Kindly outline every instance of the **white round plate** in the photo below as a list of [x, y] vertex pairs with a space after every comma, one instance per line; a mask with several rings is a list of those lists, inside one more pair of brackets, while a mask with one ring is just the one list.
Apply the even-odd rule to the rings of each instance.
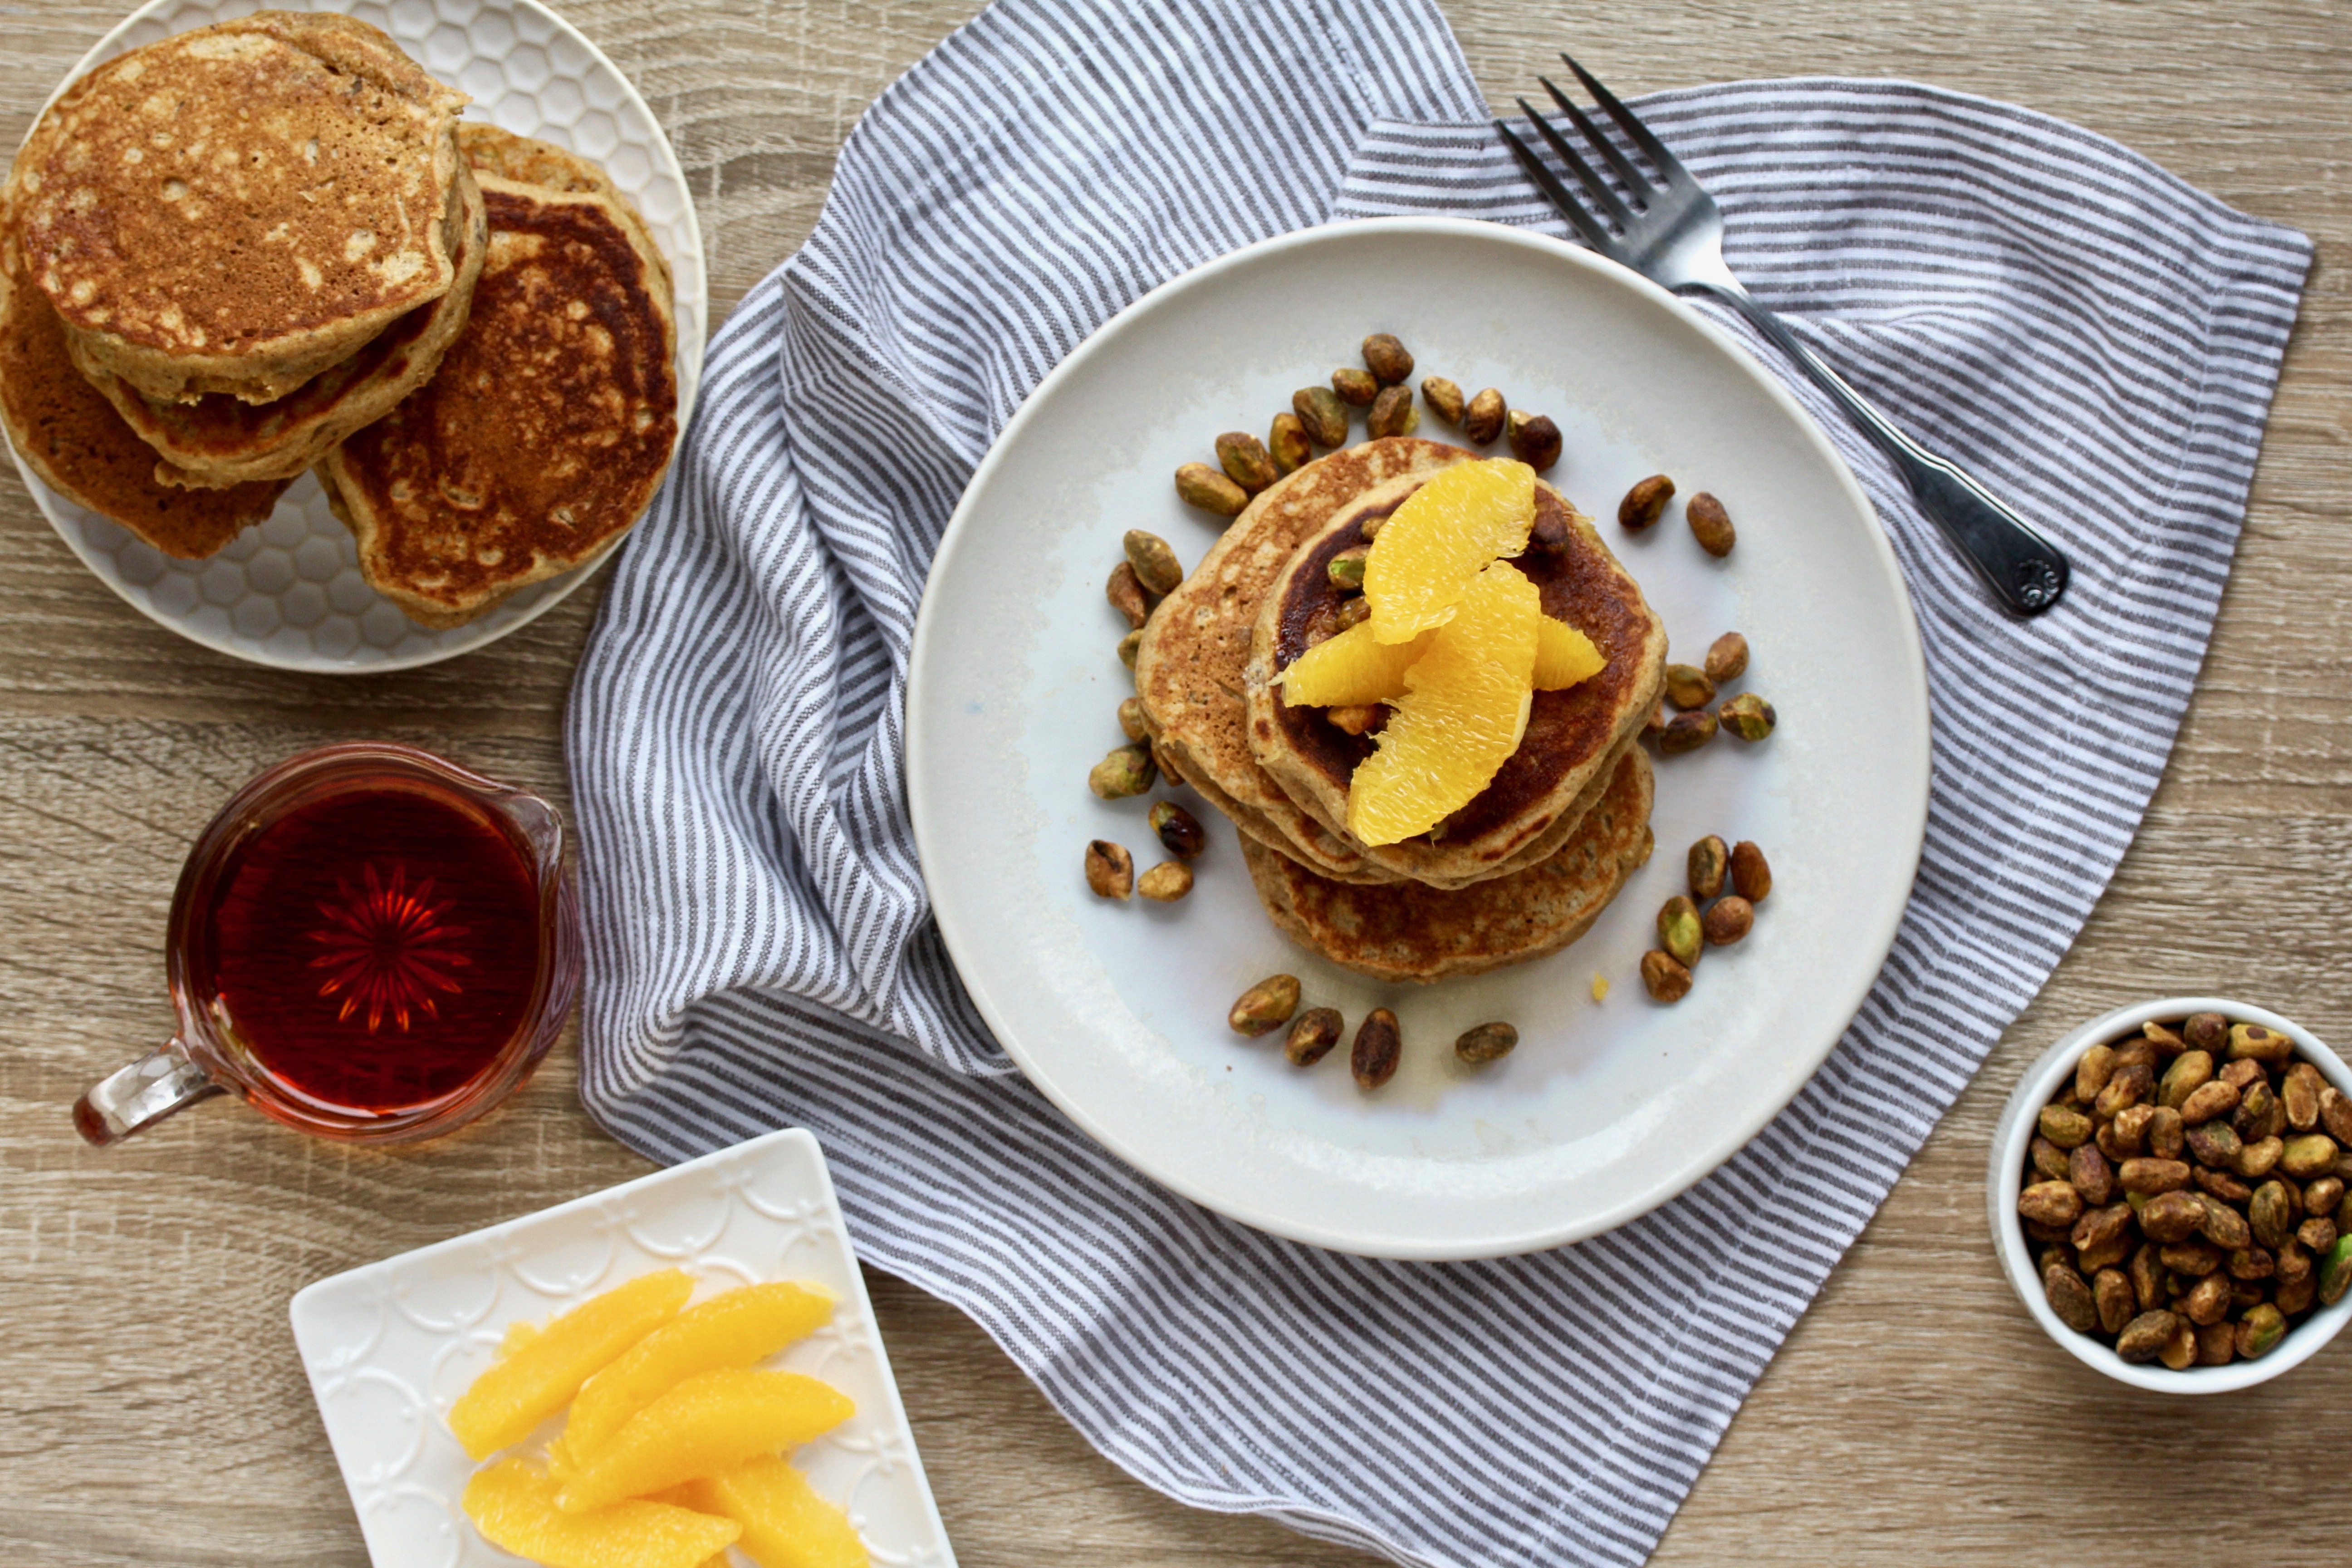
[[[1514, 1254], [1586, 1237], [1643, 1214], [1716, 1168], [1789, 1100], [1832, 1048], [1878, 973], [1906, 901], [1924, 834], [1929, 744], [1924, 664], [1906, 592], [1870, 504], [1820, 431], [1759, 365], [1685, 304], [1595, 255], [1506, 226], [1442, 219], [1393, 219], [1312, 229], [1238, 251], [1160, 288], [1108, 324], [1042, 383], [978, 469], [942, 541], [914, 638], [908, 700], [909, 798], [927, 881], [947, 944], [989, 1026], [1033, 1082], [1108, 1149], [1180, 1194], [1265, 1231], [1349, 1252], [1423, 1259]], [[1318, 383], [1372, 331], [1395, 331], [1431, 373], [1555, 417], [1567, 454], [1548, 478], [1593, 517], [1656, 608], [1684, 661], [1734, 627], [1754, 649], [1744, 683], [1777, 705], [1779, 731], [1753, 748], [1725, 736], [1697, 754], [1659, 759], [1654, 855], [1586, 938], [1555, 957], [1422, 988], [1369, 982], [1287, 943], [1258, 908], [1230, 824], [1181, 789], [1212, 837], [1192, 897], [1171, 906], [1096, 900], [1082, 881], [1083, 847], [1098, 837], [1156, 861], [1144, 798], [1106, 804], [1087, 791], [1088, 767], [1121, 740], [1114, 710], [1132, 686], [1113, 648], [1125, 628], [1102, 595], [1126, 528], [1160, 532], [1192, 566], [1214, 539], [1213, 521], [1176, 500], [1169, 476], [1227, 429], [1263, 431], [1299, 385]], [[1706, 953], [1689, 997], [1671, 1008], [1649, 1002], [1637, 976], [1659, 904], [1683, 888], [1685, 847], [1709, 831], [1765, 847], [1776, 884], [1744, 943]], [[1406, 1043], [1402, 1068], [1380, 1092], [1359, 1092], [1341, 1049], [1303, 1072], [1283, 1061], [1278, 1035], [1247, 1042], [1223, 1023], [1237, 994], [1277, 971], [1300, 975], [1308, 1005], [1397, 1011]], [[1740, 531], [1736, 552], [1719, 563], [1698, 550], [1676, 502], [1645, 536], [1627, 537], [1612, 520], [1623, 491], [1653, 471], [1721, 497]], [[1517, 1053], [1485, 1069], [1458, 1065], [1450, 1046], [1466, 1026], [1499, 1018], [1521, 1030]]]
[[[174, 560], [50, 489], [17, 458], [17, 468], [37, 503], [68, 546], [104, 583], [156, 622], [205, 647], [259, 664], [320, 673], [374, 673], [426, 665], [483, 646], [537, 618], [585, 582], [604, 557], [523, 590], [478, 619], [441, 632], [417, 625], [362, 581], [351, 532], [332, 516], [316, 478], [305, 474], [282, 496], [272, 515], [205, 561]], [[658, 123], [639, 93], [599, 49], [536, 0], [272, 0], [278, 9], [341, 11], [383, 29], [439, 79], [473, 96], [465, 116], [567, 147], [598, 162], [645, 217], [671, 268], [675, 289], [681, 433], [689, 418], [708, 330], [708, 290], [700, 233], [683, 170]], [[57, 91], [105, 60], [173, 34], [254, 12], [253, 0], [152, 0], [98, 42]]]

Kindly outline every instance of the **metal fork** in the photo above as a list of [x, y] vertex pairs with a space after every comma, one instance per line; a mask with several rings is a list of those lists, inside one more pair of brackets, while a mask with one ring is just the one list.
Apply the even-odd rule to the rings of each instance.
[[1497, 127], [1541, 190], [1597, 251], [1675, 293], [1705, 293], [1734, 308], [1799, 363], [1874, 441], [1906, 478], [1916, 500], [2001, 604], [2021, 616], [2034, 616], [2056, 604], [2066, 589], [2071, 573], [2066, 557], [1960, 468], [1912, 440], [1792, 335], [1777, 316], [1753, 300], [1721, 257], [1723, 221], [1716, 203], [1652, 132], [1581, 66], [1563, 53], [1562, 61], [1659, 172], [1663, 184], [1646, 178], [1549, 78], [1538, 79], [1623, 186], [1624, 196], [1524, 97], [1517, 101], [1532, 124], [1580, 182], [1598, 217], [1506, 121]]

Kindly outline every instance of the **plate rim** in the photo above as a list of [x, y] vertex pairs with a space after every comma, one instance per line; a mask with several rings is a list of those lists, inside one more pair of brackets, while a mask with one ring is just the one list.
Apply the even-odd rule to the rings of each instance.
[[[509, 1233], [522, 1226], [597, 1211], [652, 1187], [728, 1161], [757, 1159], [770, 1148], [804, 1144], [814, 1163], [823, 1206], [847, 1259], [853, 1300], [871, 1335], [875, 1361], [889, 1394], [888, 1416], [896, 1436], [903, 1441], [928, 1521], [945, 1555], [940, 1568], [954, 1568], [953, 1544], [939, 1508], [865, 1278], [864, 1264], [842, 1209], [822, 1141], [804, 1127], [785, 1127], [534, 1210], [350, 1268], [313, 1281], [294, 1292], [288, 1300], [286, 1319], [323, 1426], [326, 1416], [319, 1368], [303, 1344], [301, 1311], [305, 1302], [340, 1285], [354, 1289], [362, 1277], [382, 1273]], [[366, 1518], [355, 1479], [335, 1449], [329, 1431], [330, 1447], [372, 1561], [374, 1552], [365, 1534]]]
[[[1907, 884], [1915, 885], [1924, 844], [1932, 779], [1932, 711], [1916, 607], [1878, 510], [1832, 441], [1803, 405], [1735, 338], [1669, 290], [1589, 249], [1512, 225], [1450, 216], [1412, 216], [1333, 221], [1268, 237], [1197, 265], [1150, 290], [1106, 321], [1041, 379], [993, 441], [968, 480], [934, 553], [910, 642], [906, 710], [909, 816], [920, 864], [945, 840], [950, 805], [934, 799], [927, 734], [917, 718], [930, 681], [931, 645], [940, 635], [940, 584], [971, 533], [974, 501], [1055, 392], [1139, 317], [1180, 293], [1286, 251], [1369, 234], [1434, 236], [1523, 247], [1626, 288], [1693, 327], [1766, 394], [1824, 459], [1859, 516], [1868, 520], [1869, 555], [1893, 592], [1906, 668], [1919, 720], [1910, 768], [1916, 809], [1906, 815]], [[1526, 1255], [1603, 1235], [1659, 1207], [1702, 1181], [1753, 1141], [1817, 1076], [1874, 988], [1911, 902], [1907, 890], [1874, 936], [1879, 962], [1838, 1005], [1846, 1023], [1833, 1032], [1791, 1085], [1652, 1189], [1578, 1223], [1541, 1226], [1470, 1245], [1387, 1241], [1374, 1231], [1349, 1232], [1291, 1221], [1262, 1205], [1148, 1165], [1032, 1058], [987, 982], [974, 984], [963, 914], [940, 899], [925, 876], [933, 920], [972, 1002], [1022, 1075], [1078, 1128], [1130, 1169], [1192, 1202], [1269, 1235], [1346, 1254], [1412, 1261], [1454, 1261]]]
[[[40, 479], [11, 441], [5, 444], [35, 507], [89, 573], [150, 621], [196, 645], [257, 666], [308, 674], [364, 677], [424, 668], [485, 648], [536, 621], [584, 585], [612, 559], [644, 517], [591, 559], [547, 582], [554, 585], [509, 622], [477, 640], [360, 665], [286, 658], [254, 646], [202, 633], [135, 597], [112, 571], [101, 567], [94, 553], [58, 514], [58, 504], [70, 504]], [[690, 426], [709, 334], [709, 258], [690, 182], [664, 126], [633, 79], [597, 44], [542, 0], [483, 0], [509, 11], [538, 13], [621, 83], [625, 96], [653, 127], [680, 187], [688, 253], [696, 262], [696, 326], [691, 348], [682, 333], [672, 353], [674, 364], [685, 372], [671, 459], [674, 470]], [[100, 37], [61, 78], [31, 118], [18, 151], [66, 89], [108, 58], [132, 27], [186, 0], [145, 0]], [[297, 9], [348, 15], [353, 0], [276, 0]], [[675, 277], [678, 258], [666, 256]]]

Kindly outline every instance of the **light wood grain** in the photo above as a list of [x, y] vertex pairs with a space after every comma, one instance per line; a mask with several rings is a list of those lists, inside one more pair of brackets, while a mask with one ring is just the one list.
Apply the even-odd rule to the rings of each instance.
[[[2176, 1402], [2109, 1385], [2050, 1346], [2008, 1297], [1985, 1235], [1980, 1185], [1989, 1127], [2014, 1074], [2051, 1035], [2092, 1012], [2157, 992], [2211, 989], [2263, 1000], [2339, 1041], [2352, 1040], [2352, 931], [2338, 889], [2352, 860], [2352, 302], [2337, 264], [2352, 234], [2352, 21], [2330, 0], [2098, 2], [1796, 0], [1768, 9], [1703, 0], [1449, 0], [1447, 10], [1489, 98], [1505, 102], [1566, 46], [1623, 92], [1727, 78], [1810, 73], [1908, 76], [2033, 105], [2118, 138], [2237, 205], [2304, 227], [2321, 246], [2217, 636], [2171, 769], [2139, 839], [2078, 946], [1928, 1145], [1774, 1363], [1662, 1545], [1659, 1563], [2060, 1560], [2126, 1565], [2195, 1542], [2275, 1564], [2340, 1563], [2352, 1496], [2341, 1483], [2335, 1414], [2352, 1404], [2352, 1350], [2338, 1345], [2284, 1383], [2224, 1401]], [[406, 738], [564, 800], [558, 729], [566, 682], [594, 608], [590, 592], [490, 650], [421, 672], [354, 681], [307, 679], [233, 663], [154, 628], [85, 573], [7, 477], [0, 498], [0, 1562], [68, 1564], [362, 1564], [365, 1557], [293, 1353], [283, 1309], [293, 1289], [327, 1273], [619, 1181], [645, 1170], [578, 1110], [568, 1044], [515, 1106], [480, 1128], [423, 1150], [373, 1154], [312, 1144], [217, 1101], [106, 1154], [80, 1148], [63, 1112], [83, 1083], [163, 1035], [160, 932], [184, 847], [231, 787], [296, 748], [360, 734]], [[862, 5], [837, 0], [603, 0], [565, 9], [644, 89], [687, 163], [709, 242], [719, 312], [808, 232], [843, 136], [878, 89], [974, 8], [956, 0]], [[1096, 1457], [972, 1324], [914, 1289], [877, 1276], [877, 1303], [943, 1512], [967, 1565], [1330, 1563], [1361, 1559], [1263, 1523], [1185, 1510]], [[12, 147], [53, 82], [120, 14], [112, 4], [43, 0], [6, 7], [0, 142]]]

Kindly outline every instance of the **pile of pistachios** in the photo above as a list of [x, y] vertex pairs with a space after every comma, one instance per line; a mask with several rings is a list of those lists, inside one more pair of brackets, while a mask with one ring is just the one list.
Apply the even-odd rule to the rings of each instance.
[[1722, 635], [1709, 647], [1702, 666], [1671, 663], [1665, 668], [1664, 695], [1645, 723], [1644, 732], [1664, 755], [1679, 755], [1696, 751], [1713, 740], [1719, 730], [1751, 744], [1768, 738], [1777, 726], [1777, 713], [1770, 701], [1751, 691], [1725, 699], [1712, 712], [1706, 707], [1718, 697], [1721, 688], [1741, 678], [1748, 668], [1749, 647], [1743, 635], [1732, 630]]
[[[1098, 838], [1088, 843], [1083, 862], [1087, 884], [1097, 896], [1124, 902], [1136, 893], [1158, 902], [1178, 902], [1192, 892], [1194, 879], [1191, 864], [1206, 848], [1206, 835], [1198, 820], [1181, 805], [1164, 799], [1152, 805], [1148, 819], [1150, 829], [1171, 857], [1137, 876], [1131, 853], [1121, 844]], [[1129, 627], [1117, 650], [1123, 665], [1134, 668], [1145, 623], [1160, 601], [1180, 585], [1185, 574], [1172, 549], [1160, 535], [1132, 529], [1124, 535], [1122, 558], [1106, 583], [1106, 597]], [[1149, 736], [1140, 700], [1130, 694], [1118, 704], [1118, 721], [1127, 742], [1112, 750], [1089, 771], [1088, 788], [1100, 799], [1114, 800], [1147, 795], [1163, 776], [1171, 785], [1182, 782], [1157, 752]]]
[[[1752, 691], [1731, 697], [1709, 712], [1720, 688], [1738, 679], [1747, 669], [1750, 651], [1743, 635], [1732, 630], [1712, 643], [1702, 666], [1670, 664], [1665, 671], [1665, 693], [1643, 730], [1664, 754], [1684, 754], [1707, 744], [1720, 730], [1751, 743], [1765, 740], [1777, 725], [1777, 713], [1770, 702]], [[1637, 482], [1620, 502], [1619, 521], [1628, 532], [1643, 532], [1658, 521], [1677, 487], [1669, 476], [1656, 473]], [[1685, 515], [1695, 537], [1710, 555], [1726, 557], [1734, 547], [1737, 532], [1721, 501], [1707, 492], [1698, 492], [1685, 503]]]
[[1720, 836], [1709, 835], [1693, 844], [1686, 857], [1687, 894], [1671, 897], [1661, 909], [1655, 922], [1661, 947], [1645, 953], [1640, 965], [1644, 986], [1654, 1000], [1670, 1005], [1682, 999], [1693, 987], [1695, 972], [1705, 947], [1732, 945], [1744, 939], [1755, 924], [1756, 906], [1769, 897], [1773, 883], [1769, 865], [1759, 847], [1748, 840], [1728, 847]]
[[[1300, 1068], [1313, 1066], [1329, 1053], [1345, 1033], [1345, 1016], [1336, 1007], [1318, 1006], [1299, 1011], [1303, 987], [1296, 976], [1282, 973], [1262, 980], [1242, 994], [1228, 1012], [1228, 1026], [1244, 1037], [1260, 1037], [1288, 1025], [1284, 1045], [1285, 1059]], [[1388, 1008], [1373, 1008], [1360, 1020], [1350, 1052], [1350, 1071], [1360, 1089], [1369, 1092], [1383, 1086], [1392, 1078], [1402, 1059], [1402, 1037], [1397, 1016]], [[1480, 1067], [1502, 1059], [1517, 1047], [1519, 1032], [1508, 1022], [1489, 1022], [1474, 1026], [1458, 1037], [1454, 1047], [1457, 1060]]]
[[[1401, 437], [1418, 430], [1421, 416], [1409, 384], [1415, 359], [1394, 335], [1380, 331], [1362, 340], [1360, 365], [1335, 369], [1328, 386], [1307, 386], [1294, 393], [1291, 409], [1276, 415], [1265, 441], [1240, 430], [1219, 435], [1213, 445], [1218, 465], [1188, 462], [1175, 471], [1176, 492], [1189, 504], [1227, 519], [1240, 515], [1253, 497], [1312, 459], [1318, 448], [1343, 447], [1349, 440], [1351, 411], [1362, 411], [1368, 438]], [[1507, 406], [1501, 390], [1489, 387], [1466, 399], [1458, 384], [1442, 376], [1428, 376], [1421, 382], [1421, 398], [1433, 415], [1481, 447], [1505, 436], [1514, 457], [1541, 472], [1553, 468], [1562, 453], [1562, 436], [1552, 418]]]
[[2040, 1111], [2018, 1206], [2052, 1310], [2074, 1331], [2110, 1342], [2123, 1361], [2183, 1369], [2267, 1355], [2314, 1305], [2334, 1305], [2352, 1284], [2352, 1237], [2338, 1230], [2352, 1215], [2342, 1201], [2352, 1173], [2352, 1101], [2295, 1052], [2290, 1038], [2262, 1026], [2208, 1013], [2144, 1026], [2139, 1035], [2090, 1047], [2055, 1098]]

